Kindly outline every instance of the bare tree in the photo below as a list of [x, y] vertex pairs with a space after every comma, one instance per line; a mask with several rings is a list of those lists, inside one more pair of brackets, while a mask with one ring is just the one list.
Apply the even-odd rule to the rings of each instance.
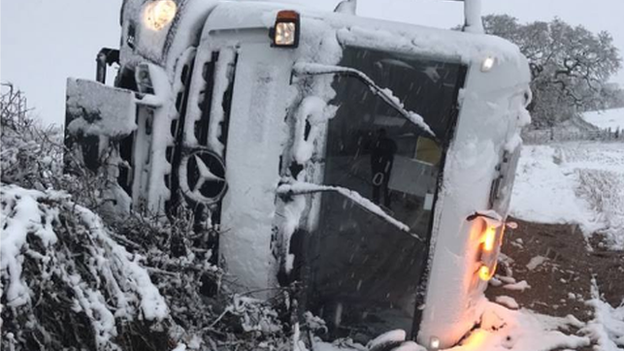
[[0, 93], [0, 119], [2, 128], [8, 128], [15, 129], [32, 126], [35, 121], [28, 117], [31, 111], [28, 107], [27, 99], [23, 92], [10, 83], [2, 83]]
[[517, 44], [524, 55], [528, 58], [532, 75], [531, 87], [534, 93], [534, 102], [530, 107], [534, 120], [534, 127], [551, 126], [574, 116], [580, 112], [601, 107], [601, 100], [604, 96], [603, 89], [609, 78], [621, 68], [621, 58], [610, 34], [604, 31], [594, 34], [582, 26], [574, 27], [557, 18], [550, 22], [535, 22], [521, 25], [516, 18], [506, 15], [489, 15], [484, 17], [484, 26], [486, 33], [500, 36]]

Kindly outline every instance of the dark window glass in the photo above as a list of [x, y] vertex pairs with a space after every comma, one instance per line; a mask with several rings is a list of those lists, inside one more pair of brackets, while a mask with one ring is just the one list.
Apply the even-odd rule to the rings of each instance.
[[[433, 206], [443, 154], [455, 120], [458, 86], [464, 71], [460, 65], [405, 57], [385, 52], [348, 48], [340, 65], [360, 70], [382, 87], [390, 89], [408, 110], [420, 114], [436, 135], [435, 141], [418, 126], [409, 121], [372, 93], [366, 85], [353, 77], [337, 76], [333, 85], [337, 95], [333, 103], [339, 106], [336, 115], [329, 121], [324, 184], [348, 188], [373, 201], [387, 213], [408, 226], [412, 232], [428, 239]], [[426, 241], [416, 239], [337, 193], [323, 193], [318, 225], [310, 237], [312, 254], [308, 258], [312, 282], [311, 305], [334, 327], [335, 335], [357, 335], [366, 339], [393, 328], [411, 330], [416, 301], [416, 291], [427, 260]]]

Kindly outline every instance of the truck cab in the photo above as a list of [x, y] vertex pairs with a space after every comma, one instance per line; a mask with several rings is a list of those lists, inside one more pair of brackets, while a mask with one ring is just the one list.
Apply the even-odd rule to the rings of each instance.
[[[327, 321], [332, 336], [349, 336], [367, 340], [391, 329], [403, 329], [427, 348], [454, 346], [480, 320], [487, 281], [494, 275], [498, 253], [506, 223], [515, 170], [521, 144], [520, 129], [529, 119], [525, 107], [530, 101], [528, 64], [517, 47], [499, 38], [477, 33], [437, 29], [371, 19], [340, 13], [322, 13], [290, 5], [238, 1], [172, 0], [125, 0], [121, 16], [122, 35], [120, 48], [100, 51], [98, 81], [68, 79], [67, 95], [67, 145], [93, 170], [106, 172], [113, 180], [110, 193], [120, 209], [171, 218], [180, 206], [191, 209], [206, 228], [216, 233], [211, 251], [232, 279], [232, 289], [242, 292], [255, 291], [257, 297], [269, 297], [276, 287], [299, 284], [298, 305]], [[103, 80], [102, 66], [117, 61], [119, 70], [112, 86]]]

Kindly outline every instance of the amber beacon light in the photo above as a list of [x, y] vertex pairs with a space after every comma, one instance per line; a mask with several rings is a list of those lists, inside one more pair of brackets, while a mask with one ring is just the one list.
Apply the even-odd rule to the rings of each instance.
[[272, 46], [276, 47], [295, 48], [299, 46], [300, 26], [300, 16], [298, 12], [290, 10], [284, 10], [277, 13], [275, 25], [271, 30]]

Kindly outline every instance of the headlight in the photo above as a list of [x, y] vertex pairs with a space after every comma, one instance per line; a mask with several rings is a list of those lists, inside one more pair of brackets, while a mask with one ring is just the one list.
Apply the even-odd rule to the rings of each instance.
[[143, 21], [145, 26], [154, 31], [159, 31], [171, 23], [175, 16], [177, 11], [177, 4], [172, 0], [156, 0], [147, 4], [144, 10]]

